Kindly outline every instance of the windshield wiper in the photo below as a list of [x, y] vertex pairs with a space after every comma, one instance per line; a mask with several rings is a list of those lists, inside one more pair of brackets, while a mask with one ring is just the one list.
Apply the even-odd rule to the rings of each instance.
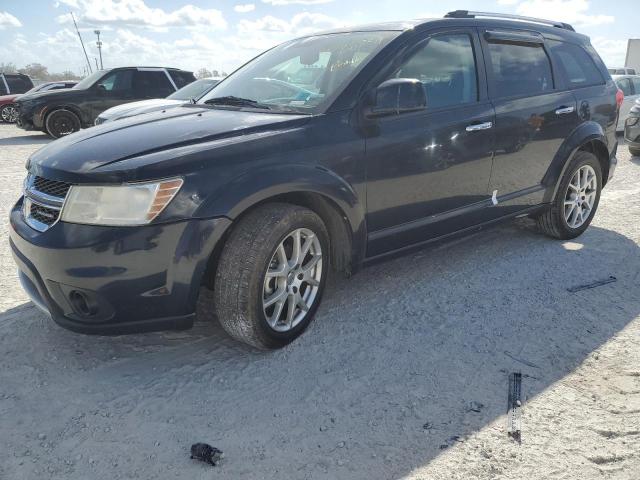
[[210, 99], [203, 102], [208, 105], [224, 105], [242, 107], [249, 107], [261, 109], [271, 110], [271, 106], [266, 104], [261, 103], [255, 100], [247, 99], [239, 97], [233, 96], [224, 96]]

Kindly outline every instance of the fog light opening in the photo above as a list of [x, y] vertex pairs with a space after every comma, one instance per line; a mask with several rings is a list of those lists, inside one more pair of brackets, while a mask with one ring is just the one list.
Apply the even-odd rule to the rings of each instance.
[[69, 293], [69, 298], [73, 308], [79, 314], [87, 317], [95, 315], [98, 311], [85, 294], [76, 290], [74, 290]]

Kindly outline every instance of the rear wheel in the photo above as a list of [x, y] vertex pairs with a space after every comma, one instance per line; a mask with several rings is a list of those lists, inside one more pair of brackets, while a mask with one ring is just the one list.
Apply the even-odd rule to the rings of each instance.
[[52, 137], [56, 139], [73, 133], [79, 131], [81, 127], [80, 121], [76, 114], [68, 110], [61, 109], [63, 110], [55, 110], [46, 117], [45, 126], [46, 132]]
[[0, 117], [3, 122], [10, 123], [16, 123], [18, 116], [19, 112], [16, 104], [9, 104], [4, 106], [0, 110]]
[[321, 219], [311, 210], [294, 205], [273, 203], [259, 207], [242, 219], [229, 236], [219, 261], [214, 284], [214, 303], [219, 322], [232, 337], [260, 349], [271, 349], [283, 347], [302, 334], [310, 323], [320, 303], [329, 266], [329, 240], [326, 228]]
[[602, 186], [602, 176], [600, 163], [594, 155], [588, 152], [580, 151], [572, 159], [563, 177], [551, 207], [537, 218], [538, 227], [547, 235], [560, 239], [570, 239], [581, 235], [589, 226], [598, 207]]

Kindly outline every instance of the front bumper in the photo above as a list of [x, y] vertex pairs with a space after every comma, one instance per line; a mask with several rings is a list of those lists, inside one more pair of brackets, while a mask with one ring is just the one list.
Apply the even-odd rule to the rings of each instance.
[[20, 200], [10, 214], [10, 244], [23, 287], [37, 306], [49, 313], [54, 321], [65, 328], [82, 333], [107, 335], [159, 330], [189, 328], [193, 324], [198, 293], [210, 254], [230, 223], [227, 218], [195, 219], [175, 223], [137, 227], [109, 227], [82, 225], [58, 222], [45, 232], [36, 232], [23, 221]]

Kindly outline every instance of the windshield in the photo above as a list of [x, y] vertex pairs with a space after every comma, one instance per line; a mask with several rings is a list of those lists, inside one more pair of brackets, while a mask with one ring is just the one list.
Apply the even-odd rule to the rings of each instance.
[[201, 79], [193, 82], [178, 90], [166, 98], [170, 99], [183, 100], [185, 101], [193, 99], [198, 99], [211, 88], [217, 84], [220, 80], [210, 79]]
[[228, 105], [273, 110], [277, 112], [318, 113], [324, 111], [329, 105], [370, 59], [393, 38], [397, 36], [398, 32], [377, 31], [375, 32], [355, 32], [314, 36], [291, 41], [281, 45], [261, 55], [237, 71], [201, 99], [198, 103], [206, 103], [212, 105]]
[[99, 79], [107, 73], [107, 70], [99, 70], [86, 77], [76, 84], [73, 88], [78, 89], [86, 89], [90, 87]]

